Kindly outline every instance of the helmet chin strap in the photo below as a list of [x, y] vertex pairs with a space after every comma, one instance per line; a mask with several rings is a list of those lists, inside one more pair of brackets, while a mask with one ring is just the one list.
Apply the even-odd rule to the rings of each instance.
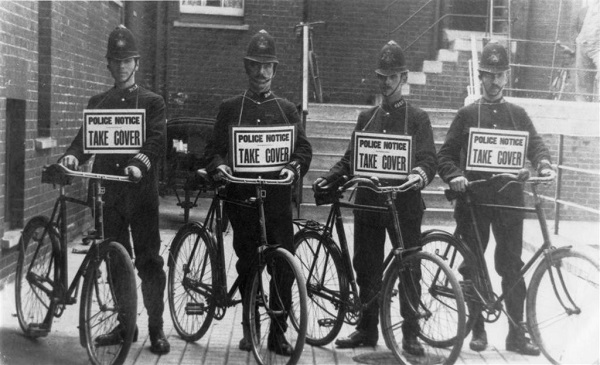
[[138, 65], [138, 61], [136, 58], [136, 65], [133, 69], [130, 74], [125, 81], [121, 82], [118, 83], [120, 87], [120, 85], [126, 85], [128, 83], [135, 73]]
[[387, 95], [382, 93], [385, 98], [387, 98], [395, 94], [395, 93], [398, 89], [403, 84], [402, 80], [400, 80], [397, 85], [394, 89], [393, 91], [388, 94]]

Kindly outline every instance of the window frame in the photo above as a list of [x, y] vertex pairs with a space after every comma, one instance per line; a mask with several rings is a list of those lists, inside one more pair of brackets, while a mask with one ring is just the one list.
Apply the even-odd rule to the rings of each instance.
[[245, 4], [245, 0], [241, 0], [242, 4], [241, 8], [226, 7], [220, 6], [222, 7], [203, 5], [188, 5], [182, 4], [183, 0], [179, 1], [180, 12], [183, 14], [189, 14], [214, 15], [219, 16], [244, 17]]

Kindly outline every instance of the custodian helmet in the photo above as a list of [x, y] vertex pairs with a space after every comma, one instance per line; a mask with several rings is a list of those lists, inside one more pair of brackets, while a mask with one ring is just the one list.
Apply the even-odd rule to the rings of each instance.
[[109, 34], [106, 58], [120, 60], [136, 57], [140, 57], [134, 36], [124, 25], [119, 25]]
[[489, 42], [482, 50], [481, 58], [479, 63], [478, 70], [480, 71], [492, 73], [498, 73], [503, 72], [509, 70], [508, 54], [504, 46], [496, 42]]
[[248, 44], [247, 53], [244, 59], [261, 63], [273, 63], [277, 64], [279, 63], [278, 59], [276, 55], [275, 46], [275, 39], [264, 30], [261, 30], [253, 36]]
[[378, 74], [385, 76], [388, 76], [399, 73], [407, 72], [408, 70], [406, 66], [404, 55], [402, 50], [400, 46], [394, 41], [390, 40], [387, 44], [383, 46], [379, 55], [378, 66], [375, 72]]

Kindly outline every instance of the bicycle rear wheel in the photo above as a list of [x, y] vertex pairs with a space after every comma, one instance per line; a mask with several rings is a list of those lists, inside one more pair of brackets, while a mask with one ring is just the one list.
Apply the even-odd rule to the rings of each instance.
[[98, 253], [96, 257], [92, 247], [89, 255], [94, 255], [89, 262], [82, 287], [79, 324], [81, 340], [87, 351], [91, 362], [96, 365], [122, 365], [126, 358], [132, 343], [136, 327], [137, 311], [137, 291], [134, 267], [131, 259], [125, 248], [119, 242], [109, 241], [104, 241], [97, 246]]
[[216, 264], [216, 253], [210, 233], [197, 223], [191, 223], [180, 228], [173, 240], [169, 257], [168, 292], [169, 309], [174, 326], [181, 338], [189, 342], [198, 340], [206, 333], [214, 316], [216, 307], [212, 297], [218, 282]]
[[308, 299], [308, 323], [306, 339], [307, 343], [314, 346], [323, 346], [334, 340], [341, 329], [344, 322], [345, 306], [348, 296], [348, 284], [344, 272], [340, 252], [332, 241], [318, 232], [309, 230], [301, 230], [294, 236], [294, 243], [296, 251], [295, 255], [298, 259], [305, 279]]
[[46, 217], [38, 216], [30, 220], [24, 228], [19, 244], [19, 254], [17, 263], [15, 285], [15, 295], [17, 315], [21, 328], [28, 337], [39, 337], [46, 336], [50, 330], [55, 304], [51, 299], [54, 289], [54, 285], [59, 281], [59, 266], [56, 260], [59, 256], [58, 247], [58, 233], [46, 229], [50, 227]]
[[[385, 273], [381, 309], [382, 332], [387, 345], [402, 364], [416, 364], [431, 363], [454, 364], [461, 350], [465, 334], [465, 306], [461, 288], [449, 267], [440, 258], [424, 252], [406, 254], [403, 258], [396, 258]], [[424, 356], [410, 355], [402, 349], [405, 335], [410, 337], [411, 333], [420, 339], [424, 348]]]
[[563, 363], [576, 363], [585, 364], [598, 363], [599, 323], [599, 266], [598, 259], [569, 248], [556, 250], [546, 255], [534, 272], [529, 287], [526, 304], [527, 322], [532, 338], [549, 361], [555, 364]]
[[[304, 277], [296, 258], [284, 248], [268, 249], [264, 256], [266, 265], [258, 268], [253, 274], [246, 291], [247, 304], [244, 309], [244, 322], [249, 324], [254, 357], [259, 364], [296, 364], [302, 353], [305, 340], [307, 325], [307, 310], [306, 289]], [[293, 349], [291, 356], [285, 356], [281, 354], [274, 340], [276, 335], [283, 335]]]

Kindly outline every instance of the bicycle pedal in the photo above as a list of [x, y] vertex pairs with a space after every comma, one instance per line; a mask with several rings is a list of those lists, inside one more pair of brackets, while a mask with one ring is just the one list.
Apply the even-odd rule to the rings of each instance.
[[78, 247], [73, 247], [72, 252], [74, 254], [87, 254], [89, 250], [89, 247], [87, 246], [76, 246]]
[[187, 303], [185, 307], [185, 313], [188, 315], [201, 315], [205, 314], [206, 310], [204, 303]]
[[50, 330], [47, 325], [41, 324], [29, 324], [28, 329], [28, 334], [33, 337], [45, 337], [49, 334]]
[[318, 325], [321, 327], [333, 327], [336, 321], [332, 319], [328, 318], [326, 319], [321, 319], [317, 320]]

